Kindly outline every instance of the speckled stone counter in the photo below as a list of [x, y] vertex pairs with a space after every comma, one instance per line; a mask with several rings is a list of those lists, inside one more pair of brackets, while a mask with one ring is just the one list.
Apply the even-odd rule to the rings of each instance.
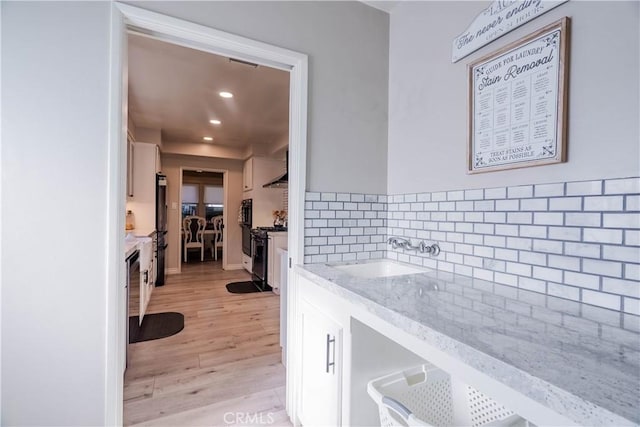
[[370, 279], [355, 277], [324, 264], [309, 264], [296, 269], [302, 276], [353, 303], [357, 304], [393, 325], [406, 331], [522, 394], [583, 425], [611, 426], [640, 424], [640, 321], [639, 317], [445, 272], [435, 271], [419, 274]]

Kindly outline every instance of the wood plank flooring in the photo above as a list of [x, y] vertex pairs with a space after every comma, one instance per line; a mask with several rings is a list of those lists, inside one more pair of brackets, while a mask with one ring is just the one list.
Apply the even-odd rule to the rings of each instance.
[[220, 262], [206, 261], [202, 263], [198, 260], [183, 264], [182, 274], [167, 276], [165, 286], [154, 289], [147, 313], [170, 311], [182, 312], [185, 317], [185, 328], [179, 334], [163, 339], [129, 345], [130, 363], [125, 375], [124, 400], [124, 425], [192, 426], [255, 425], [291, 426], [285, 411], [285, 370], [281, 362], [281, 349], [279, 345], [279, 297], [271, 293], [232, 294], [227, 292], [225, 286], [228, 282], [248, 280], [250, 275], [244, 271], [223, 271]]

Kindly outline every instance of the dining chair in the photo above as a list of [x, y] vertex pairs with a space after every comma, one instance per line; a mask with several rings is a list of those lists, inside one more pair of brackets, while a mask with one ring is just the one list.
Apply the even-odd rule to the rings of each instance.
[[186, 216], [183, 221], [183, 240], [184, 262], [187, 262], [187, 250], [193, 248], [200, 248], [201, 252], [201, 261], [204, 261], [204, 233], [206, 222], [205, 218], [197, 216]]
[[224, 226], [223, 221], [223, 216], [219, 215], [212, 218], [211, 223], [212, 221], [214, 231], [213, 235], [212, 244], [212, 256], [216, 261], [218, 258], [218, 248], [223, 248], [223, 230]]

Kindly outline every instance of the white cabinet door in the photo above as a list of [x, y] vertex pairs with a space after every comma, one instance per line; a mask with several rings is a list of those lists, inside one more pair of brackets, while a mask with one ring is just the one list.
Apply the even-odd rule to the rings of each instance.
[[312, 426], [341, 426], [341, 384], [342, 328], [338, 323], [304, 300], [300, 300], [300, 313], [302, 330], [301, 343], [301, 359], [302, 367], [299, 417], [303, 425]]

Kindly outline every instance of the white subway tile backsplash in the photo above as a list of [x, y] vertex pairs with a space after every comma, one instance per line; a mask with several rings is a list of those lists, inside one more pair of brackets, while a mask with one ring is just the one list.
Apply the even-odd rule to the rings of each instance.
[[467, 200], [480, 200], [484, 199], [484, 190], [482, 189], [476, 189], [474, 190], [465, 190], [464, 193], [464, 199]]
[[519, 277], [519, 282], [518, 287], [522, 289], [540, 293], [546, 293], [546, 284], [543, 280], [533, 279], [525, 277]]
[[507, 239], [507, 247], [511, 249], [530, 250], [533, 248], [533, 243], [532, 239], [527, 238], [509, 237]]
[[547, 228], [543, 226], [536, 225], [532, 226], [526, 226], [524, 225], [519, 227], [519, 235], [523, 237], [543, 238], [547, 238]]
[[447, 199], [447, 193], [445, 192], [435, 192], [431, 194], [431, 200], [434, 201], [446, 201]]
[[514, 224], [532, 224], [532, 219], [533, 217], [531, 212], [509, 212], [507, 215], [507, 223]]
[[565, 271], [564, 276], [564, 283], [574, 286], [591, 289], [598, 290], [600, 286], [600, 277], [596, 275]]
[[[635, 246], [640, 246], [640, 230], [625, 230], [624, 235], [624, 241], [626, 245]], [[609, 242], [612, 243], [618, 243], [616, 242]]]
[[621, 297], [617, 295], [610, 294], [588, 290], [582, 290], [582, 301], [586, 303], [614, 310], [621, 310]]
[[543, 253], [527, 251], [519, 251], [519, 260], [521, 263], [528, 264], [546, 266], [547, 264], [547, 254]]
[[605, 213], [603, 216], [603, 226], [609, 228], [631, 228], [636, 229], [640, 228], [640, 214], [636, 213], [620, 214]]
[[518, 282], [518, 276], [512, 274], [508, 274], [499, 272], [495, 272], [494, 277], [495, 282], [511, 286], [516, 287]]
[[579, 271], [581, 265], [580, 258], [576, 257], [558, 255], [548, 254], [548, 266], [560, 269], [565, 270]]
[[532, 276], [537, 279], [548, 281], [557, 282], [562, 282], [563, 273], [562, 270], [555, 269], [538, 266], [533, 266], [533, 271]]
[[496, 224], [495, 227], [495, 234], [497, 235], [512, 236], [518, 236], [520, 231], [520, 227], [518, 225], [506, 224]]
[[538, 252], [542, 252], [558, 254], [562, 254], [562, 242], [560, 242], [553, 240], [533, 239], [533, 250]]
[[[624, 310], [625, 313], [634, 314], [632, 315], [640, 316], [640, 301], [639, 299], [627, 298], [623, 298]], [[637, 319], [634, 324], [635, 325], [637, 325]], [[638, 331], [639, 329], [638, 328], [634, 329], [634, 330]]]
[[602, 290], [606, 292], [627, 296], [635, 298], [640, 298], [640, 283], [636, 281], [624, 280], [605, 277], [602, 280]]
[[584, 197], [584, 211], [623, 211], [624, 196], [593, 196], [591, 197]]
[[560, 240], [579, 241], [581, 240], [582, 230], [581, 228], [571, 227], [548, 227], [548, 239]]
[[618, 262], [606, 261], [587, 259], [582, 259], [583, 267], [582, 265], [583, 272], [601, 275], [604, 276], [611, 276], [619, 278], [622, 277], [622, 264]]
[[487, 199], [505, 199], [507, 194], [506, 189], [507, 188], [501, 187], [499, 188], [495, 188], [485, 189], [484, 192], [484, 198]]
[[507, 192], [507, 196], [509, 199], [518, 198], [528, 198], [533, 197], [533, 185], [523, 185], [525, 186], [508, 187]]
[[600, 258], [600, 246], [601, 245], [570, 242], [564, 242], [564, 250], [565, 254], [575, 256], [591, 258]]
[[495, 205], [495, 210], [498, 211], [518, 211], [520, 208], [520, 201], [518, 200], [496, 200]]
[[535, 197], [561, 196], [563, 196], [565, 191], [565, 183], [558, 183], [556, 184], [539, 184], [535, 185]]
[[566, 193], [568, 196], [575, 195], [597, 195], [602, 194], [602, 184], [603, 186], [601, 179], [596, 181], [570, 182], [566, 184]]
[[547, 291], [549, 295], [555, 296], [576, 301], [579, 301], [580, 297], [580, 289], [573, 287], [564, 285], [557, 283], [551, 282], [547, 284]]
[[[308, 192], [305, 203], [305, 262], [349, 261], [360, 259], [388, 258], [496, 282], [497, 286], [534, 296], [541, 293], [640, 315], [640, 178], [618, 179], [447, 191], [428, 193], [389, 195]], [[389, 235], [403, 236], [413, 241], [439, 242], [443, 254], [436, 258], [410, 251], [391, 249], [386, 242]]]
[[624, 179], [605, 180], [605, 194], [629, 194], [627, 193], [635, 194], [640, 193], [640, 178], [628, 178]]
[[544, 211], [548, 210], [548, 199], [544, 198], [539, 198], [537, 199], [524, 199], [520, 201], [520, 210], [525, 211]]
[[570, 226], [598, 227], [601, 225], [601, 214], [597, 213], [570, 213], [565, 213], [565, 225]]
[[560, 198], [553, 198], [549, 199], [549, 211], [582, 211], [582, 197], [562, 197]]
[[464, 191], [450, 191], [448, 192], [447, 193], [447, 200], [452, 201], [460, 200], [464, 200]]
[[622, 230], [609, 229], [593, 228], [584, 228], [583, 231], [583, 241], [588, 242], [607, 243], [622, 244], [623, 234]]
[[534, 215], [534, 221], [533, 219], [534, 224], [547, 225], [555, 225], [559, 226], [563, 225], [564, 217], [562, 213], [535, 212]]
[[635, 195], [633, 196], [626, 196], [626, 205], [625, 210], [628, 211], [640, 211], [640, 195]]
[[604, 245], [603, 248], [603, 258], [606, 259], [622, 261], [637, 263], [640, 263], [640, 247], [616, 246], [612, 246]]

